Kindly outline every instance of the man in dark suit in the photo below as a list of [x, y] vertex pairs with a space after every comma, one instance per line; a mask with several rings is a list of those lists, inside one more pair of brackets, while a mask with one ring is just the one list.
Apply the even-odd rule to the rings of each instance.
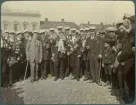
[[83, 38], [82, 42], [83, 40], [82, 45], [82, 65], [83, 67], [82, 68], [84, 72], [85, 79], [83, 80], [85, 81], [89, 79], [90, 79], [90, 75], [89, 64], [89, 60], [87, 59], [88, 51], [88, 50], [85, 45], [87, 37], [91, 36], [90, 35], [90, 29], [89, 28], [85, 28], [85, 31], [83, 35], [84, 35]]
[[14, 71], [16, 67], [17, 60], [15, 54], [15, 35], [16, 35], [14, 31], [10, 31], [12, 32], [9, 32], [9, 36], [8, 47], [8, 56], [7, 54], [8, 58], [7, 61], [9, 69], [9, 85], [11, 86], [13, 82], [15, 76]]
[[26, 45], [30, 35], [29, 36], [30, 32], [31, 31], [25, 30], [24, 31], [24, 46], [26, 49]]
[[51, 55], [52, 53], [51, 60], [51, 68], [54, 72], [55, 79], [54, 80], [54, 81], [58, 80], [59, 76], [59, 72], [58, 69], [59, 71], [58, 64], [58, 35], [56, 33], [54, 28], [50, 28], [50, 34], [49, 32], [50, 37], [51, 47]]
[[[47, 39], [44, 39], [42, 43], [43, 47], [43, 67], [42, 74], [42, 78], [46, 79], [48, 75], [48, 74], [50, 71], [50, 67], [51, 53], [51, 44], [48, 37], [45, 38]], [[51, 71], [51, 73], [53, 77], [53, 73]]]
[[17, 61], [18, 61], [16, 70], [15, 71], [16, 75], [17, 73], [16, 77], [18, 77], [15, 79], [22, 79], [25, 73], [26, 61], [25, 63], [26, 57], [25, 53], [24, 38], [23, 33], [20, 31], [18, 31], [15, 39], [15, 44], [16, 42], [15, 47], [15, 53]]
[[63, 28], [60, 26], [57, 27], [58, 31], [59, 38], [58, 47], [58, 54], [59, 68], [59, 77], [63, 80], [65, 76], [66, 75], [64, 75], [66, 70], [65, 69], [65, 61], [67, 53], [66, 50], [66, 37], [63, 31]]
[[2, 76], [1, 80], [2, 84], [2, 86], [4, 86], [7, 78], [8, 77], [7, 74], [7, 61], [9, 53], [8, 50], [9, 50], [8, 47], [8, 41], [9, 35], [9, 31], [4, 31], [3, 34], [1, 32], [1, 75], [2, 73], [1, 77]]
[[[129, 100], [131, 102], [133, 102], [134, 98], [135, 87], [134, 76], [135, 78], [134, 73], [135, 75], [134, 70], [134, 62], [135, 64], [134, 57], [134, 49], [133, 51], [134, 45], [134, 29], [133, 24], [134, 24], [131, 19], [130, 16], [126, 15], [123, 18], [123, 23], [124, 27], [122, 32], [121, 33], [123, 34], [122, 43], [122, 49], [116, 60], [114, 64], [114, 67], [118, 67], [121, 64], [123, 64], [124, 68], [123, 66], [124, 69], [123, 70], [124, 74], [123, 72], [124, 82], [125, 80], [124, 84], [123, 89], [124, 87], [127, 94], [127, 99], [131, 99], [129, 98], [132, 97], [132, 100], [131, 101]], [[126, 87], [128, 87], [129, 90], [128, 91]], [[130, 79], [131, 81], [131, 82], [129, 81]]]
[[99, 85], [101, 85], [99, 81], [100, 75], [99, 77], [100, 72], [99, 74], [100, 71], [99, 69], [100, 67], [100, 63], [99, 65], [98, 59], [101, 59], [102, 57], [100, 49], [102, 48], [100, 48], [101, 44], [98, 36], [96, 36], [96, 32], [95, 29], [97, 28], [93, 27], [90, 27], [91, 31], [91, 36], [87, 38], [86, 45], [89, 52], [88, 53], [87, 58], [89, 61], [90, 67], [90, 71], [92, 80], [89, 82], [95, 82]]
[[[36, 31], [34, 31], [32, 37], [32, 39], [31, 40], [27, 42], [26, 49], [26, 53], [27, 59], [30, 63], [31, 75], [31, 82], [34, 82], [34, 80], [38, 80], [38, 69], [39, 63], [41, 63], [43, 57], [42, 46], [41, 42], [38, 40], [37, 41], [38, 32]], [[35, 72], [36, 70], [36, 74]]]

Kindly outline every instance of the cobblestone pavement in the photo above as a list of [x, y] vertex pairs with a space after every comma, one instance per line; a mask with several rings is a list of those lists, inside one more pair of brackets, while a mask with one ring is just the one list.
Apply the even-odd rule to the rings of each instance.
[[[69, 77], [65, 78], [65, 80], [61, 80], [53, 81], [54, 78], [52, 77], [53, 78], [49, 78], [46, 80], [39, 80], [38, 82], [30, 83], [30, 79], [27, 79], [27, 80], [23, 82], [19, 82], [13, 85], [12, 89], [16, 90], [17, 96], [20, 98], [11, 99], [10, 97], [10, 100], [5, 99], [5, 101], [11, 101], [7, 103], [19, 103], [19, 99], [22, 98], [23, 98], [20, 102], [20, 103], [31, 104], [120, 104], [120, 102], [115, 95], [111, 95], [111, 90], [110, 90], [106, 87], [98, 86], [97, 84], [93, 83], [88, 83], [87, 81], [83, 81], [83, 77], [80, 81], [72, 80]], [[10, 92], [9, 95], [11, 95]]]

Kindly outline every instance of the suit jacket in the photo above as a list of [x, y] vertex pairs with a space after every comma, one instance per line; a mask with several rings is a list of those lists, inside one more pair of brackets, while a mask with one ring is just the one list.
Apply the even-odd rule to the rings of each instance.
[[43, 60], [50, 60], [51, 58], [51, 48], [46, 48], [44, 45], [43, 50]]
[[57, 48], [56, 43], [55, 39], [52, 43], [51, 41], [51, 54], [55, 54], [54, 59], [56, 63], [58, 59], [58, 46]]
[[96, 59], [97, 59], [98, 55], [104, 51], [102, 50], [103, 48], [102, 49], [103, 45], [102, 43], [101, 45], [102, 41], [100, 41], [100, 39], [96, 37], [93, 39], [92, 39], [89, 37], [88, 39], [87, 37], [86, 46], [89, 46], [90, 48], [88, 51], [87, 59], [91, 59], [92, 57]]
[[106, 64], [111, 64], [112, 62], [112, 57], [113, 59], [112, 52], [112, 48], [110, 46], [109, 48], [105, 48], [103, 58], [103, 63]]
[[42, 45], [40, 41], [36, 40], [35, 41], [31, 40], [32, 41], [28, 41], [26, 47], [26, 55], [28, 60], [29, 58], [30, 62], [32, 62], [36, 61], [36, 63], [39, 63], [40, 59], [44, 58], [43, 57], [43, 56], [42, 52], [43, 54], [42, 50]]
[[44, 39], [41, 40], [43, 52], [43, 60], [50, 60], [51, 58], [51, 44], [48, 38]]
[[122, 51], [121, 55], [117, 58], [119, 62], [123, 62], [128, 60], [132, 57], [134, 56], [132, 49], [133, 42], [131, 42], [133, 38], [132, 35], [132, 33], [128, 33], [124, 31], [124, 32], [121, 33], [125, 36], [124, 37], [122, 43]]

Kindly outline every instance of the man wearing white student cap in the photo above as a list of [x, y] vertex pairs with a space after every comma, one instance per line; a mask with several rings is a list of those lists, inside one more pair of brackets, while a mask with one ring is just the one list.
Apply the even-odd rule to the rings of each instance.
[[51, 33], [55, 32], [55, 29], [54, 28], [50, 28], [49, 31]]
[[17, 32], [16, 33], [16, 39], [18, 40], [22, 40], [23, 38], [23, 32], [19, 31]]
[[85, 36], [86, 38], [90, 36], [90, 29], [89, 28], [85, 28]]
[[3, 33], [3, 38], [6, 40], [8, 40], [9, 36], [9, 31], [5, 30]]
[[65, 27], [65, 35], [68, 37], [70, 33], [70, 27]]
[[70, 30], [72, 35], [74, 35], [76, 33], [76, 29], [75, 28], [71, 28], [71, 30]]
[[86, 30], [84, 28], [80, 28], [80, 32], [84, 32]]
[[57, 26], [58, 33], [64, 32], [63, 31], [63, 27], [61, 26]]
[[52, 33], [56, 32], [55, 31], [55, 29], [53, 28], [49, 28], [49, 32]]
[[17, 34], [13, 31], [9, 31], [9, 40], [12, 42], [14, 42], [16, 35]]
[[31, 77], [31, 82], [35, 82], [33, 81], [38, 80], [38, 71], [39, 63], [43, 62], [42, 61], [43, 55], [41, 54], [43, 54], [42, 50], [42, 46], [41, 42], [37, 39], [38, 35], [38, 31], [34, 31], [32, 37], [33, 38], [29, 41], [28, 42], [26, 46], [26, 53], [27, 61], [31, 62], [30, 63], [30, 65], [31, 73], [30, 71]]
[[40, 29], [39, 33], [39, 37], [40, 41], [44, 40], [45, 36], [45, 30], [44, 29]]
[[85, 29], [84, 28], [80, 28], [80, 35], [82, 39], [84, 36]]
[[45, 31], [46, 30], [42, 29], [39, 31], [39, 34], [43, 34]]
[[96, 29], [96, 27], [94, 26], [90, 26], [89, 29], [91, 33], [94, 33]]
[[51, 70], [54, 74], [55, 78], [54, 81], [55, 81], [59, 78], [58, 71], [58, 44], [57, 35], [54, 28], [50, 28], [49, 31], [49, 36], [50, 34], [49, 38], [50, 36], [51, 48], [51, 62], [53, 62], [49, 64], [51, 64]]
[[75, 37], [76, 33], [76, 29], [74, 28], [72, 28], [71, 31], [71, 35], [72, 43], [74, 44], [76, 39], [76, 35]]
[[66, 28], [65, 26], [65, 31], [69, 31], [70, 29], [71, 28], [67, 26]]
[[57, 28], [59, 33], [58, 33], [60, 37], [58, 43], [58, 56], [59, 64], [59, 68], [60, 78], [63, 79], [64, 79], [65, 75], [64, 76], [65, 72], [64, 73], [65, 69], [64, 71], [64, 66], [66, 55], [66, 36], [64, 35], [63, 28], [62, 26], [58, 26]]
[[94, 26], [92, 26], [89, 28], [91, 32], [89, 33], [91, 33], [90, 37], [87, 38], [86, 43], [87, 48], [88, 52], [87, 56], [87, 60], [89, 60], [90, 71], [89, 71], [91, 75], [89, 76], [92, 78], [87, 78], [92, 80], [89, 82], [95, 82], [99, 85], [101, 85], [100, 81], [99, 80], [100, 76], [99, 78], [99, 71], [100, 73], [99, 67], [100, 63], [99, 65], [98, 58], [102, 59], [100, 58], [102, 58], [102, 54], [100, 57], [100, 50], [99, 52], [100, 44], [99, 40], [97, 40], [96, 33], [95, 34], [96, 27]]
[[57, 33], [56, 33], [54, 28], [50, 28], [49, 31], [49, 32], [50, 37], [49, 35], [50, 38], [51, 43], [53, 40], [55, 41], [57, 37]]

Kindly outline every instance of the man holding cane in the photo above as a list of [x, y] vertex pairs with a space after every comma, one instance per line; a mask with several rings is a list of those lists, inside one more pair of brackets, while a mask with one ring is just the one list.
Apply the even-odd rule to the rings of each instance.
[[[26, 48], [26, 52], [27, 62], [28, 60], [30, 62], [30, 66], [31, 72], [30, 71], [31, 75], [31, 82], [34, 82], [34, 80], [38, 80], [38, 67], [40, 62], [41, 64], [42, 58], [42, 45], [40, 41], [38, 40], [37, 39], [38, 32], [36, 31], [35, 30], [31, 36], [31, 40], [27, 42]], [[36, 70], [36, 74], [35, 72]]]

